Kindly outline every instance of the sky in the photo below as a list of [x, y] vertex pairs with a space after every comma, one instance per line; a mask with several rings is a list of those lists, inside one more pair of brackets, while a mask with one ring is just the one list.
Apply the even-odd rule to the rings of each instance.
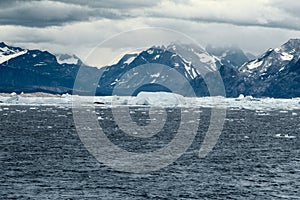
[[[146, 44], [141, 40], [151, 42], [155, 38], [159, 37], [168, 42], [168, 34], [157, 35], [154, 31], [146, 35], [136, 34], [134, 30], [141, 30], [145, 33], [149, 27], [174, 31], [185, 35], [203, 46], [209, 44], [220, 46], [237, 45], [245, 51], [258, 55], [270, 48], [277, 48], [291, 38], [300, 38], [300, 2], [293, 0], [172, 0], [146, 0], [142, 1], [132, 0], [100, 0], [96, 1], [78, 0], [39, 1], [27, 0], [0, 0], [0, 40], [8, 44], [31, 49], [47, 50], [53, 53], [62, 53], [75, 54], [84, 60], [97, 45], [101, 52], [102, 61], [93, 62], [92, 58], [86, 61], [96, 65], [104, 65], [111, 60], [111, 56], [130, 51], [133, 46], [136, 50]], [[107, 45], [98, 45], [108, 40], [115, 40], [116, 35], [121, 38], [124, 32], [130, 33], [125, 38], [126, 42], [115, 45], [111, 42]]]

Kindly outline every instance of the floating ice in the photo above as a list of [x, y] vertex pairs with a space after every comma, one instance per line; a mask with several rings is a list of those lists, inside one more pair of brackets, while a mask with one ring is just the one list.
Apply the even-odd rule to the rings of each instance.
[[[148, 106], [150, 105], [158, 107], [172, 107], [176, 106], [193, 108], [195, 107], [218, 108], [234, 110], [243, 109], [265, 111], [256, 114], [263, 115], [269, 111], [274, 110], [279, 110], [280, 113], [291, 113], [291, 115], [296, 116], [298, 112], [293, 110], [300, 110], [300, 103], [299, 105], [300, 98], [286, 99], [262, 98], [254, 98], [250, 96], [243, 97], [242, 95], [238, 98], [210, 97], [184, 97], [180, 95], [164, 92], [141, 92], [137, 97], [125, 96], [99, 96], [95, 97], [91, 96], [79, 96], [65, 95], [48, 97], [50, 96], [41, 96], [37, 97], [24, 95], [18, 95], [4, 94], [0, 95], [0, 105], [5, 106], [1, 108], [3, 109], [9, 105], [28, 105], [31, 107], [35, 107], [43, 105], [51, 105], [63, 108], [71, 108], [75, 102], [80, 102], [80, 106], [95, 107], [102, 107], [103, 109], [114, 106], [141, 106], [143, 105]], [[95, 104], [95, 102], [101, 102], [101, 104]]]
[[98, 116], [98, 120], [103, 120], [105, 119], [100, 116]]
[[284, 134], [276, 134], [275, 137], [281, 138], [285, 138], [292, 139], [296, 138], [296, 136], [292, 136], [287, 134], [282, 135]]
[[140, 92], [134, 100], [133, 98], [133, 104], [139, 105], [143, 105], [162, 106], [168, 106], [172, 107], [180, 105], [184, 105], [184, 97], [180, 95], [172, 93], [164, 92]]

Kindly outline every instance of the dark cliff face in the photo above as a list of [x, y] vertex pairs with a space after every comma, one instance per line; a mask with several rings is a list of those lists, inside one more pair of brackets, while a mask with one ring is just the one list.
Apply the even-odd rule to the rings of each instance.
[[[249, 95], [256, 97], [278, 97], [287, 98], [300, 96], [300, 59], [300, 40], [292, 39], [279, 48], [271, 49], [256, 59], [249, 61], [241, 49], [236, 47], [226, 48], [217, 48], [209, 46], [205, 49], [191, 45], [181, 44], [172, 44], [166, 47], [152, 47], [139, 53], [129, 54], [123, 56], [118, 63], [100, 69], [86, 66], [75, 56], [64, 55], [56, 56], [46, 51], [24, 49], [10, 46], [0, 42], [0, 92], [26, 92], [71, 93], [91, 95], [134, 95], [141, 91], [171, 91], [189, 96], [188, 88], [192, 86], [193, 90], [197, 96], [210, 96], [210, 90], [217, 91], [215, 95], [225, 95], [229, 97], [236, 97], [240, 94]], [[80, 81], [82, 87], [73, 92], [73, 85], [81, 68]], [[68, 59], [77, 58], [77, 62], [71, 63], [58, 60], [62, 58]], [[224, 84], [225, 94], [216, 90]], [[169, 75], [171, 70], [179, 76]], [[98, 80], [92, 84], [90, 80]], [[208, 82], [211, 87], [207, 89]], [[166, 87], [171, 85], [173, 89]]]

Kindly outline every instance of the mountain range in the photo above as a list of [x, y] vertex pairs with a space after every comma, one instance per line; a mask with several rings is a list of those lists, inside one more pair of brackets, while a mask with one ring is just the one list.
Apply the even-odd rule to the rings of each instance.
[[[42, 92], [55, 94], [72, 93], [87, 95], [135, 95], [141, 91], [171, 91], [166, 85], [171, 85], [177, 91], [173, 91], [189, 97], [187, 90], [191, 86], [197, 96], [209, 96], [211, 88], [207, 88], [207, 80], [212, 81], [211, 87], [217, 86], [222, 83], [217, 81], [219, 76], [223, 82], [225, 93], [214, 93], [214, 95], [226, 95], [226, 97], [236, 97], [240, 94], [249, 95], [256, 97], [264, 97], [287, 98], [300, 97], [300, 39], [291, 39], [280, 47], [268, 50], [257, 58], [235, 46], [227, 47], [214, 47], [209, 45], [205, 48], [190, 44], [172, 43], [167, 46], [154, 46], [139, 52], [125, 55], [115, 64], [98, 68], [87, 66], [76, 55], [54, 55], [47, 51], [31, 50], [10, 46], [2, 42], [0, 44], [0, 92], [10, 93], [14, 92], [19, 93], [23, 92], [27, 93]], [[80, 87], [72, 88], [76, 79], [80, 78]], [[177, 73], [178, 77], [170, 75], [171, 70]], [[185, 78], [181, 83], [178, 78]], [[80, 70], [80, 76], [77, 75]]]

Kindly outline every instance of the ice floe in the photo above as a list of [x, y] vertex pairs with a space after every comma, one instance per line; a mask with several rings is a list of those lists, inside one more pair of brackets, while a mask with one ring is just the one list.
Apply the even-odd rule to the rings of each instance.
[[284, 138], [293, 139], [297, 137], [295, 136], [294, 136], [287, 134], [276, 134], [275, 137], [280, 138]]
[[120, 106], [143, 106], [166, 107], [196, 107], [215, 108], [235, 110], [244, 109], [255, 110], [262, 111], [257, 113], [259, 115], [267, 115], [267, 111], [274, 110], [279, 110], [280, 113], [285, 114], [291, 114], [291, 116], [297, 117], [300, 113], [296, 110], [300, 110], [300, 98], [286, 99], [262, 98], [254, 98], [250, 96], [246, 96], [241, 95], [237, 98], [225, 98], [220, 96], [212, 97], [186, 97], [176, 94], [164, 92], [140, 92], [137, 97], [127, 96], [99, 96], [95, 97], [91, 96], [74, 96], [70, 95], [52, 96], [38, 96], [10, 94], [9, 95], [5, 94], [0, 95], [0, 106], [5, 106], [1, 108], [3, 109], [9, 106], [6, 105], [30, 105], [31, 107], [43, 105], [52, 105], [66, 107], [70, 107], [79, 102], [81, 106], [85, 106], [94, 107], [99, 106], [103, 107]]

